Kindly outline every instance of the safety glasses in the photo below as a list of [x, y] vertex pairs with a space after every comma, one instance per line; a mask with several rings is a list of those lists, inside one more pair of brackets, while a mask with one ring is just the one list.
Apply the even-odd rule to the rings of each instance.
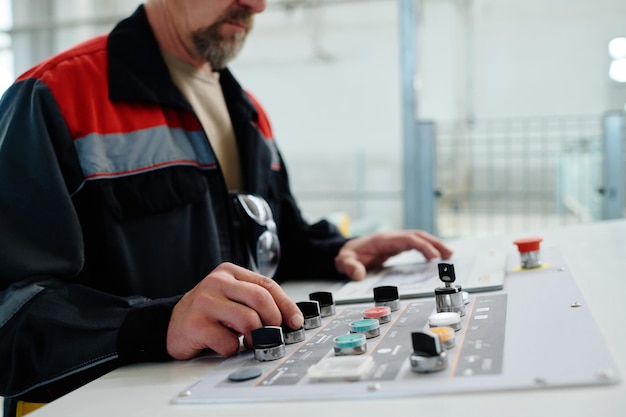
[[269, 204], [262, 198], [258, 196], [250, 194], [234, 194], [235, 205], [239, 208], [238, 212], [246, 215], [239, 218], [244, 238], [251, 269], [267, 277], [273, 278], [277, 270], [280, 258], [280, 244], [277, 232], [277, 228]]

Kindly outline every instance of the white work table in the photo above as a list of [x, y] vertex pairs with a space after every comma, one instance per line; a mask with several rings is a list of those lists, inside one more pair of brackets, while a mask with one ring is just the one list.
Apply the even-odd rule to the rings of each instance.
[[[240, 417], [287, 416], [312, 417], [345, 415], [363, 417], [389, 415], [480, 417], [499, 415], [508, 417], [551, 416], [557, 413], [562, 417], [589, 416], [617, 417], [626, 415], [626, 335], [625, 319], [626, 287], [626, 220], [620, 220], [546, 230], [533, 230], [528, 233], [484, 238], [466, 239], [450, 242], [455, 252], [471, 254], [479, 250], [495, 248], [517, 251], [512, 242], [515, 238], [537, 235], [544, 238], [542, 245], [556, 247], [563, 254], [593, 316], [616, 362], [623, 382], [614, 385], [565, 388], [535, 389], [512, 391], [492, 391], [480, 393], [406, 397], [371, 400], [298, 401], [238, 404], [180, 405], [171, 404], [170, 400], [221, 362], [219, 358], [203, 357], [183, 362], [132, 365], [112, 372], [31, 414], [34, 417], [57, 416], [72, 417], [150, 416], [217, 416]], [[296, 301], [304, 300], [311, 291], [328, 290], [332, 284], [327, 282], [290, 284], [284, 286]]]

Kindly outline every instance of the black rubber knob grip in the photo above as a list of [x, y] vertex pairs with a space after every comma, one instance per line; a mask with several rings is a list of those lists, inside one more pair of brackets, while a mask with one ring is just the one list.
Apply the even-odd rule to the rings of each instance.
[[399, 296], [398, 287], [394, 286], [382, 286], [373, 288], [374, 296], [374, 302], [388, 302], [392, 301], [399, 300]]

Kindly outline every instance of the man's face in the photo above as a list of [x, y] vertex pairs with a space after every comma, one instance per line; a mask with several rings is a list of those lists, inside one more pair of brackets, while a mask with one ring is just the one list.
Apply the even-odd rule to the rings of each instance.
[[233, 59], [242, 48], [246, 36], [253, 26], [253, 15], [264, 10], [265, 6], [265, 0], [180, 0], [181, 4], [186, 10], [185, 22], [190, 34], [196, 54], [209, 63], [214, 70], [222, 69]]

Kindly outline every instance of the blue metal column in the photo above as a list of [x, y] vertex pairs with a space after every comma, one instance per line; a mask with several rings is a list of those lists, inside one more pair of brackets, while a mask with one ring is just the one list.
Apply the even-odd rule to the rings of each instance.
[[604, 116], [603, 125], [603, 201], [603, 219], [616, 219], [624, 217], [624, 141], [625, 135], [624, 120], [625, 116], [623, 111], [611, 111]]
[[399, 0], [400, 44], [400, 62], [402, 97], [403, 155], [404, 205], [404, 229], [422, 229], [434, 234], [436, 230], [434, 215], [434, 132], [432, 124], [418, 124], [417, 119], [417, 94], [414, 83], [417, 68], [416, 15], [415, 0]]

